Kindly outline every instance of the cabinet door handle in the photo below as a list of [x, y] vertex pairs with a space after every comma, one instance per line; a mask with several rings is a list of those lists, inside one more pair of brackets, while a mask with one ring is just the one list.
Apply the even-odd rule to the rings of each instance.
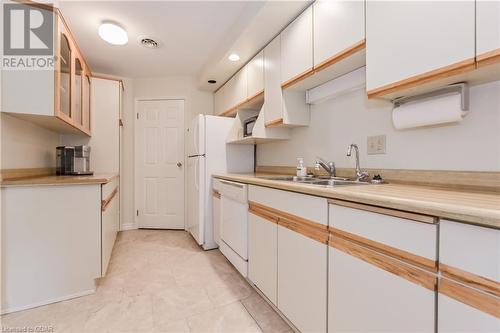
[[229, 185], [235, 187], [242, 188], [245, 186], [242, 184], [230, 182], [225, 181], [221, 180], [220, 182], [224, 184]]
[[181, 162], [178, 162], [176, 163], [177, 167], [180, 167], [178, 168], [182, 167], [182, 163]]

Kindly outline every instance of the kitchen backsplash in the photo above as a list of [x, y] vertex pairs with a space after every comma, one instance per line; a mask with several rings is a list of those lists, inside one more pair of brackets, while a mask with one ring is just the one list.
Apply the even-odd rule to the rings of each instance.
[[[311, 107], [311, 121], [309, 126], [293, 129], [291, 140], [259, 145], [257, 149], [257, 157], [258, 165], [294, 166], [298, 157], [303, 157], [307, 166], [313, 166], [316, 156], [335, 161], [338, 167], [354, 167], [354, 158], [345, 156], [349, 143], [357, 143], [360, 148], [361, 167], [372, 168], [397, 169], [491, 171], [500, 171], [500, 81], [470, 88], [470, 111], [461, 123], [437, 127], [405, 130], [397, 130], [393, 128], [391, 107], [382, 103], [367, 102], [365, 90], [359, 90]], [[386, 135], [386, 154], [367, 155], [367, 136]]]

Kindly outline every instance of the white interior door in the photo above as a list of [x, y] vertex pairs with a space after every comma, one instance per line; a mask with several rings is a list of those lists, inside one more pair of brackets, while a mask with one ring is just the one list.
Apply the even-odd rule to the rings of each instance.
[[136, 141], [136, 203], [138, 224], [139, 228], [184, 229], [184, 100], [142, 100], [137, 102]]

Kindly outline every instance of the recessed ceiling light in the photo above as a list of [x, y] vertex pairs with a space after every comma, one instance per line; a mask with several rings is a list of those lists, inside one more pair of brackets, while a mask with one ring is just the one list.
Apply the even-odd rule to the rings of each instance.
[[104, 23], [99, 26], [98, 33], [101, 38], [105, 41], [111, 44], [116, 45], [123, 45], [127, 44], [128, 40], [128, 36], [126, 31], [118, 25], [111, 23]]
[[231, 61], [236, 62], [234, 61], [239, 61], [240, 59], [239, 55], [235, 53], [233, 53], [229, 55], [228, 59]]

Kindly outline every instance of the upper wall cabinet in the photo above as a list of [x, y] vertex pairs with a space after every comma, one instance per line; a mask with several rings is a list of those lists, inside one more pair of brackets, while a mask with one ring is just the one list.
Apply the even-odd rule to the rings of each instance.
[[364, 48], [365, 40], [365, 1], [320, 0], [313, 3], [314, 29], [314, 66], [315, 70], [338, 60], [338, 58], [347, 53], [360, 48]]
[[369, 97], [375, 97], [386, 96], [392, 93], [418, 86], [426, 82], [460, 73], [475, 68], [475, 1], [436, 2], [418, 1], [368, 1], [366, 5], [367, 90]]
[[215, 114], [222, 116], [235, 116], [239, 109], [245, 109], [260, 110], [263, 103], [264, 76], [263, 69], [263, 50], [252, 59], [252, 60], [236, 73], [233, 77], [217, 90], [214, 97], [214, 104]]
[[284, 126], [288, 127], [299, 126], [305, 126], [309, 124], [310, 116], [309, 106], [305, 104], [305, 94], [301, 92], [282, 90], [281, 83], [282, 64], [281, 49], [282, 51], [281, 43], [282, 35], [278, 36], [265, 47], [264, 52], [264, 97], [265, 127], [271, 127]]
[[[348, 1], [344, 0], [318, 0], [282, 33], [282, 48], [283, 76], [292, 71], [293, 75], [289, 74], [286, 82], [282, 82], [282, 86], [288, 90], [304, 91], [315, 87], [364, 66], [366, 62], [365, 55], [365, 0]], [[308, 19], [312, 8], [312, 50], [308, 47], [311, 43]], [[310, 58], [311, 53], [313, 63], [311, 68]]]
[[313, 9], [311, 5], [297, 18], [287, 27], [281, 32], [281, 86], [285, 88], [295, 82], [304, 78], [304, 77], [312, 74], [313, 66]]
[[500, 60], [500, 1], [483, 1], [476, 1], [476, 54], [478, 66], [479, 67], [493, 63], [498, 63]]
[[246, 65], [247, 71], [247, 97], [250, 99], [257, 95], [262, 94], [264, 90], [264, 70], [263, 65], [264, 67], [263, 51], [261, 51]]
[[48, 15], [52, 15], [54, 24], [54, 37], [53, 42], [55, 59], [53, 68], [41, 70], [24, 69], [12, 70], [3, 70], [2, 75], [2, 112], [6, 112], [14, 116], [31, 121], [57, 132], [64, 133], [84, 134], [90, 136], [91, 132], [90, 125], [90, 80], [91, 72], [67, 26], [58, 10], [50, 7], [42, 8], [38, 7], [39, 10], [45, 11]]

